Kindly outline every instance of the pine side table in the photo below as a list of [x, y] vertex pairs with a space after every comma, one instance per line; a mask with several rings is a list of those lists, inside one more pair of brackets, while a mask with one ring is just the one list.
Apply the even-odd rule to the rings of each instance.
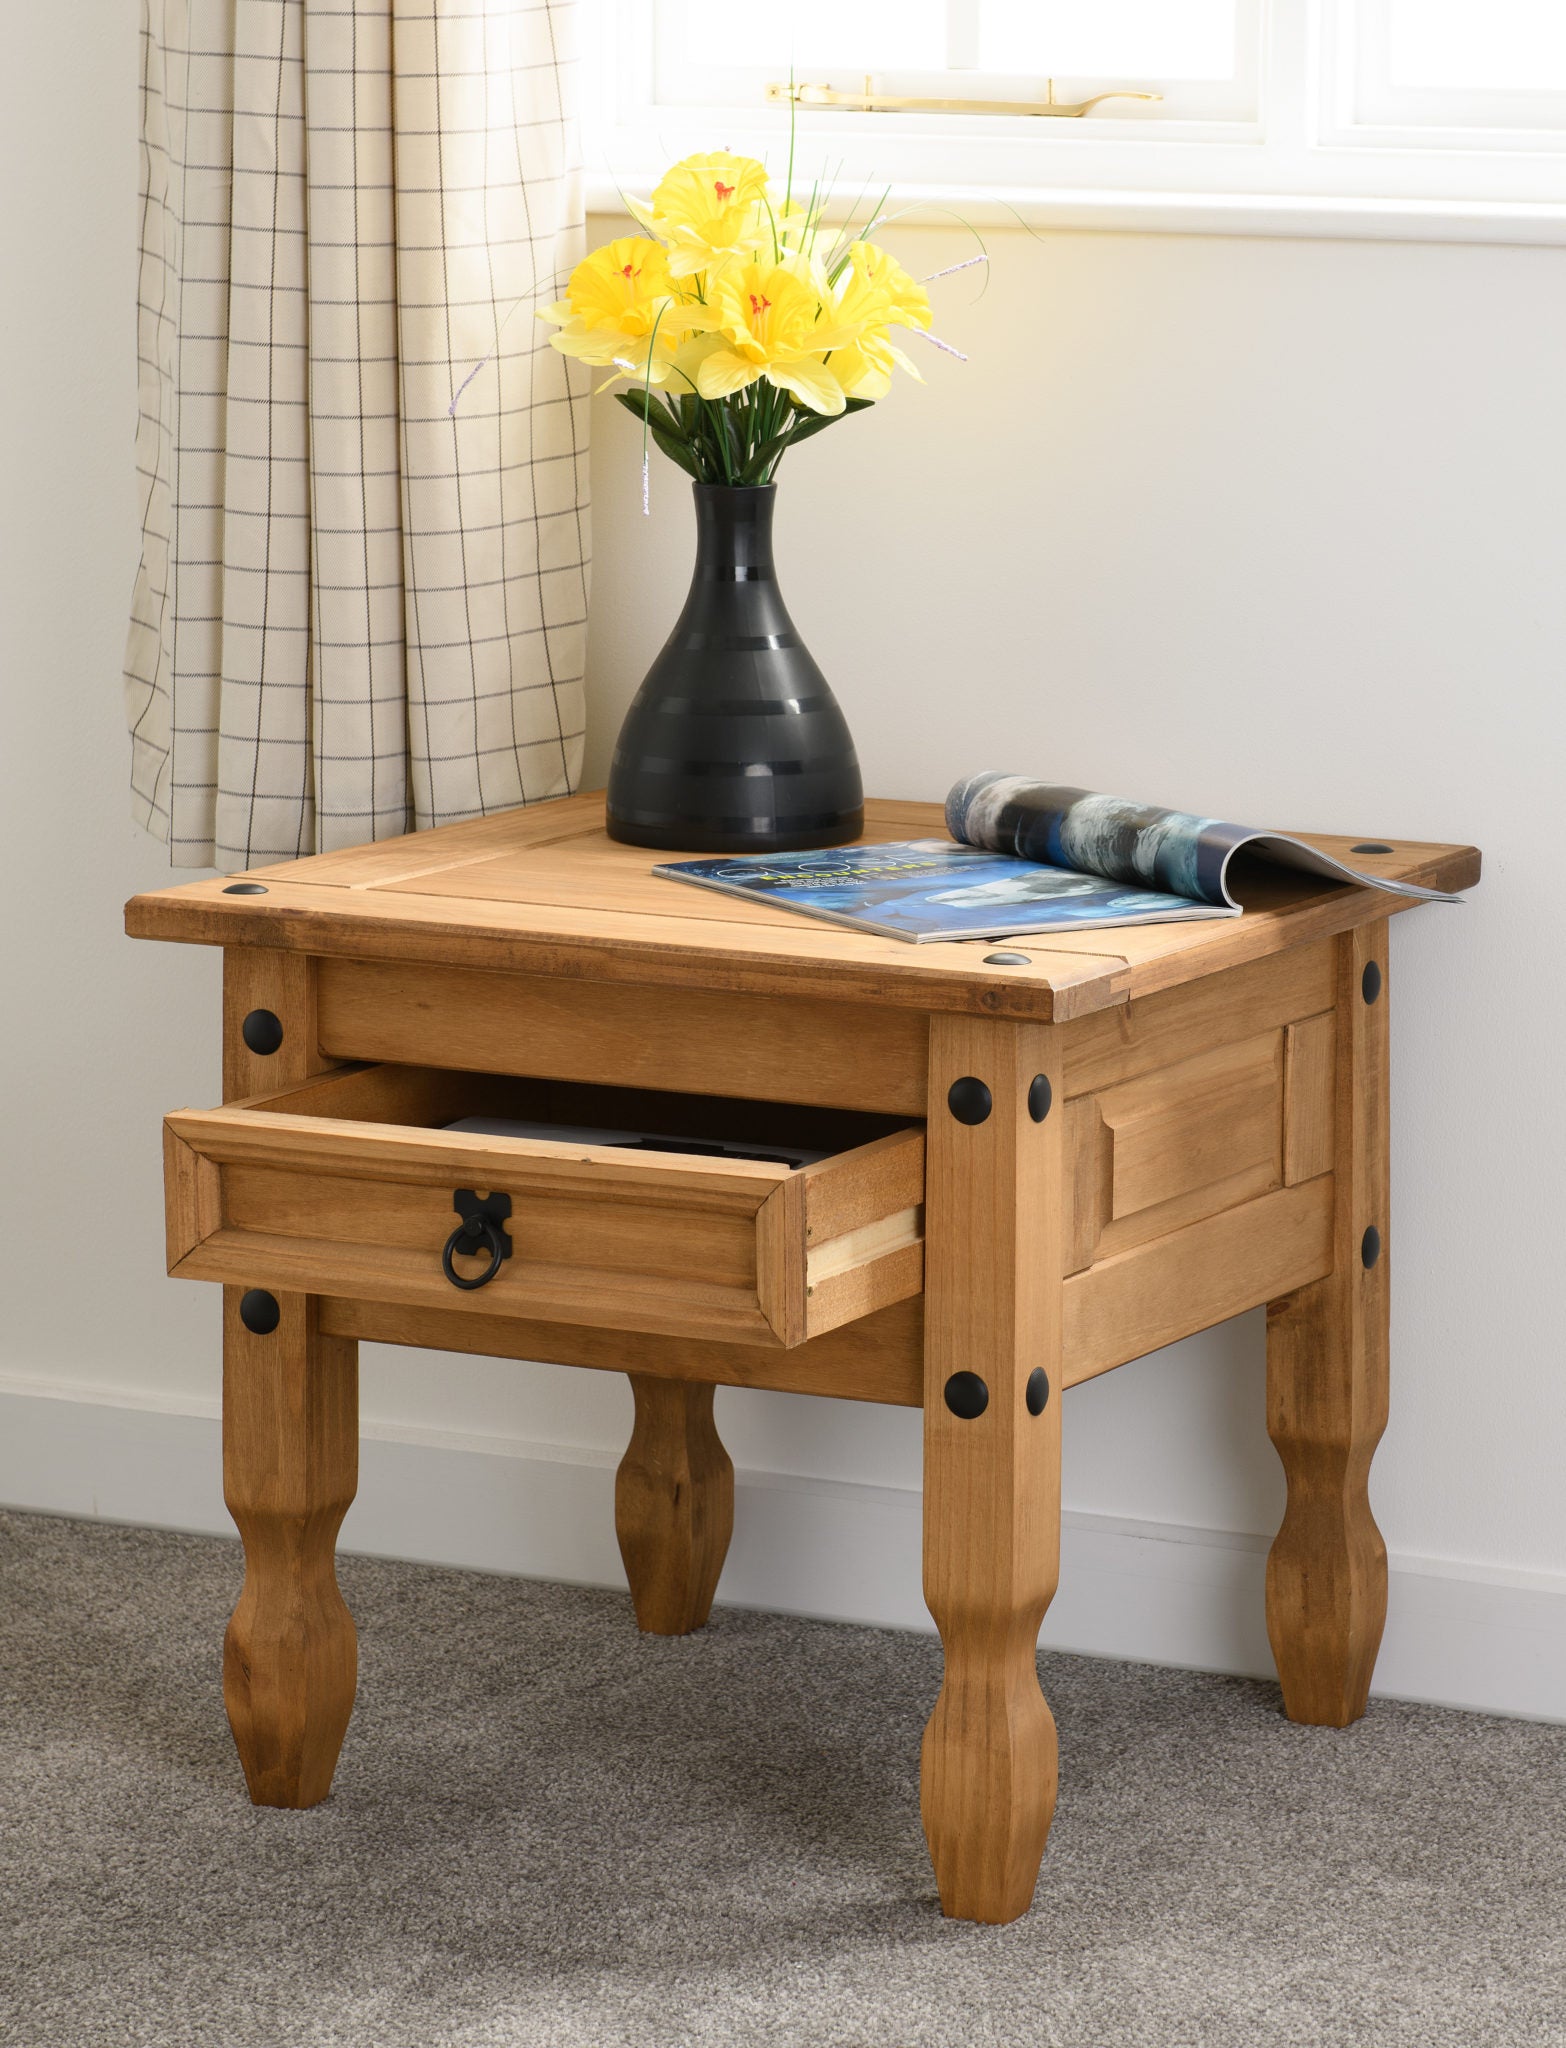
[[[636, 1423], [615, 1487], [618, 1535], [640, 1627], [683, 1634], [706, 1619], [731, 1531], [733, 1470], [712, 1425], [719, 1383], [924, 1408], [924, 1591], [945, 1647], [945, 1678], [923, 1739], [921, 1814], [945, 1912], [1004, 1923], [1028, 1908], [1055, 1802], [1057, 1737], [1036, 1674], [1035, 1643], [1058, 1576], [1061, 1395], [1074, 1384], [1266, 1302], [1268, 1427], [1287, 1473], [1287, 1510], [1268, 1562], [1266, 1613], [1288, 1715], [1339, 1726], [1362, 1713], [1384, 1618], [1385, 1552], [1366, 1499], [1369, 1464], [1386, 1419], [1388, 1360], [1388, 916], [1400, 899], [1304, 877], [1257, 873], [1240, 920], [1103, 931], [997, 947], [871, 938], [653, 877], [653, 856], [606, 839], [600, 797], [582, 797], [132, 899], [130, 934], [224, 947], [224, 1104], [165, 1122], [168, 1270], [224, 1284], [223, 1475], [247, 1570], [225, 1641], [224, 1698], [253, 1801], [302, 1808], [326, 1796], [356, 1691], [356, 1633], [334, 1579], [334, 1540], [356, 1486], [358, 1339], [626, 1371]], [[1373, 870], [1455, 890], [1478, 880], [1473, 848], [1315, 840]], [[867, 841], [940, 834], [937, 806], [869, 804]], [[473, 1117], [544, 1126], [525, 1136], [448, 1128]], [[654, 1132], [650, 1148], [595, 1142], [580, 1132]]]

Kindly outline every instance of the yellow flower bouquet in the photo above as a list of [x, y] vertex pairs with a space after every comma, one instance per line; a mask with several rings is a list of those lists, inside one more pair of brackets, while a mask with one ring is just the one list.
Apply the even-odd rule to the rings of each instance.
[[699, 483], [734, 487], [769, 484], [789, 447], [887, 394], [895, 366], [918, 379], [919, 372], [891, 337], [899, 329], [929, 330], [928, 295], [893, 256], [858, 233], [828, 231], [816, 195], [805, 205], [771, 185], [764, 165], [748, 157], [719, 152], [687, 158], [668, 171], [647, 202], [626, 201], [645, 234], [617, 238], [588, 255], [570, 275], [566, 296], [539, 315], [558, 327], [551, 344], [565, 354], [641, 386], [618, 396], [659, 448]]
[[632, 386], [615, 394], [641, 423], [644, 510], [652, 442], [693, 478], [698, 559], [686, 604], [625, 716], [610, 765], [605, 819], [610, 837], [639, 846], [704, 854], [771, 854], [845, 844], [863, 831], [863, 793], [857, 754], [842, 710], [784, 607], [772, 558], [774, 476], [793, 444], [885, 396], [895, 368], [920, 375], [893, 339], [905, 329], [935, 341], [925, 287], [868, 236], [880, 223], [874, 209], [864, 229], [827, 229], [817, 189], [806, 204], [794, 199], [791, 173], [779, 191], [760, 161], [726, 152], [692, 156], [670, 168], [647, 201], [626, 202], [640, 230], [599, 247], [572, 270], [564, 298], [542, 311], [555, 349]]

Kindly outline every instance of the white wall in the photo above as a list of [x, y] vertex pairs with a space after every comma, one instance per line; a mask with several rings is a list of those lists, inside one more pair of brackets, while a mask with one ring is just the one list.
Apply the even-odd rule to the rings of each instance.
[[[1566, 1379], [1548, 1297], [1560, 1259], [1563, 1078], [1550, 1027], [1566, 1007], [1559, 915], [1546, 889], [1563, 764], [1566, 254], [1540, 249], [997, 234], [987, 295], [971, 272], [937, 287], [938, 327], [971, 361], [922, 355], [930, 380], [799, 450], [783, 472], [779, 557], [794, 616], [848, 708], [872, 788], [935, 798], [958, 771], [1007, 764], [1271, 823], [1482, 843], [1488, 877], [1467, 908], [1400, 917], [1394, 943], [1394, 1422], [1375, 1466], [1374, 1502], [1399, 1569], [1383, 1682], [1392, 1690], [1566, 1717], [1562, 1487]], [[89, 34], [69, 12], [32, 10], [5, 147], [15, 279], [0, 346], [10, 444], [0, 516], [6, 650], [0, 780], [6, 1002], [0, 1014], [0, 1500], [188, 1526], [224, 1526], [215, 1473], [216, 1295], [162, 1278], [158, 1115], [217, 1095], [215, 955], [123, 940], [121, 900], [165, 878], [162, 853], [127, 824], [118, 671], [133, 561], [135, 22], [107, 4]], [[1265, 1668], [1255, 1578], [1282, 1486], [1262, 1425], [1260, 1320], [1252, 1316], [1073, 1392], [1066, 1417], [1067, 1581], [1050, 1626], [1057, 1641], [1237, 1669]], [[366, 1477], [348, 1543], [575, 1577], [615, 1576], [606, 1487], [630, 1414], [618, 1377], [365, 1349]], [[727, 1597], [917, 1622], [918, 1416], [845, 1404], [723, 1393], [721, 1427], [746, 1480]], [[591, 768], [601, 774], [618, 715], [680, 604], [691, 548], [686, 482], [661, 463], [641, 519], [635, 427], [605, 398], [596, 409]], [[969, 253], [960, 236], [910, 231], [899, 245], [917, 273]]]

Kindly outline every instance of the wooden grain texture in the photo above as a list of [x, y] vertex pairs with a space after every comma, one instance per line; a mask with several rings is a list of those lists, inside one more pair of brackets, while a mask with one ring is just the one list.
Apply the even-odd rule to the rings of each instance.
[[1067, 1096], [1072, 1099], [1118, 1086], [1140, 1076], [1330, 1008], [1334, 1000], [1336, 961], [1334, 941], [1325, 938], [1253, 961], [1217, 975], [1137, 997], [1120, 1006], [1074, 1021], [1065, 1034], [1064, 1053]]
[[[923, 1135], [825, 1111], [803, 1119], [804, 1137], [884, 1132], [794, 1172], [785, 1164], [588, 1144], [572, 1139], [510, 1138], [372, 1120], [372, 1113], [445, 1114], [463, 1103], [455, 1084], [476, 1079], [411, 1069], [353, 1067], [210, 1112], [177, 1111], [168, 1119], [170, 1270], [185, 1278], [218, 1279], [432, 1306], [451, 1298], [460, 1312], [479, 1313], [480, 1294], [455, 1291], [442, 1270], [441, 1251], [455, 1224], [454, 1189], [507, 1193], [514, 1251], [483, 1291], [483, 1312], [709, 1339], [789, 1345], [919, 1291], [922, 1274], [916, 1206], [922, 1191]], [[819, 1289], [806, 1271], [811, 1202], [816, 1229]], [[697, 1122], [722, 1104], [694, 1105]]]
[[1074, 1274], [1094, 1262], [1103, 1233], [1109, 1223], [1112, 1164], [1111, 1136], [1101, 1114], [1097, 1097], [1085, 1095], [1062, 1104], [1066, 1164], [1063, 1198], [1066, 1213], [1064, 1263], [1066, 1274]]
[[[1360, 928], [1340, 940], [1337, 987], [1331, 1271], [1312, 1284], [1273, 1299], [1268, 1308], [1268, 1428], [1285, 1470], [1288, 1491], [1285, 1517], [1267, 1560], [1268, 1631], [1290, 1719], [1341, 1727], [1363, 1714], [1384, 1623], [1387, 1585], [1386, 1551], [1367, 1499], [1371, 1461], [1388, 1415], [1389, 1315], [1388, 932], [1383, 922]], [[1384, 979], [1376, 1002], [1364, 1001], [1362, 972], [1373, 960]], [[1367, 1267], [1362, 1250], [1365, 1230], [1374, 1227], [1380, 1234], [1380, 1255]]]
[[468, 1310], [367, 1299], [333, 1298], [322, 1303], [322, 1328], [365, 1340], [678, 1379], [917, 1407], [923, 1400], [923, 1302], [914, 1296], [787, 1350], [750, 1344], [669, 1337], [644, 1330], [620, 1330], [495, 1315], [480, 1305]]
[[[221, 1231], [173, 1269], [181, 1278], [224, 1279], [243, 1269], [262, 1284], [326, 1292], [328, 1276], [346, 1292], [328, 1306], [329, 1327], [392, 1342], [504, 1355], [622, 1370], [630, 1343], [646, 1338], [649, 1356], [667, 1361], [644, 1368], [735, 1384], [910, 1405], [920, 1404], [920, 1303], [916, 1296], [919, 1247], [906, 1248], [908, 1296], [892, 1307], [866, 1310], [864, 1321], [829, 1329], [785, 1353], [750, 1292], [599, 1278], [589, 1287], [577, 1273], [545, 1270], [504, 1309], [499, 1285], [466, 1296], [412, 1268], [396, 1251]], [[1063, 1291], [1066, 1342], [1062, 1384], [1074, 1385], [1275, 1298], [1331, 1270], [1331, 1176], [1272, 1192], [1098, 1262], [1066, 1279]], [[559, 1300], [568, 1312], [561, 1320], [529, 1308]]]
[[1295, 1188], [1276, 1190], [1100, 1261], [1069, 1278], [1065, 1284], [1066, 1384], [1088, 1379], [1270, 1300], [1283, 1289], [1298, 1287], [1330, 1270], [1332, 1255], [1332, 1179], [1328, 1175]]
[[[1403, 907], [1372, 892], [1292, 874], [1247, 881], [1247, 913], [1242, 919], [1098, 932], [1025, 943], [1026, 966], [993, 966], [979, 946], [945, 942], [914, 946], [750, 906], [743, 917], [709, 912], [700, 892], [674, 881], [654, 885], [644, 850], [611, 847], [602, 830], [601, 799], [595, 795], [416, 836], [418, 844], [328, 856], [258, 871], [266, 896], [228, 896], [223, 881], [203, 881], [131, 899], [125, 921], [131, 935], [274, 949], [339, 959], [398, 960], [616, 984], [726, 991], [947, 1013], [1065, 1021], [1332, 935]], [[1464, 888], [1478, 879], [1478, 854], [1471, 848], [1403, 842], [1376, 863], [1386, 873], [1440, 887]], [[867, 840], [940, 834], [940, 807], [867, 805]], [[1302, 835], [1328, 850], [1343, 850], [1343, 838]]]
[[803, 1205], [804, 1335], [811, 1338], [921, 1292], [923, 1284], [925, 1145], [923, 1130], [903, 1130], [866, 1144], [841, 1157], [807, 1165], [798, 1176]]
[[289, 864], [288, 872], [265, 870], [267, 897], [230, 896], [218, 880], [139, 896], [125, 906], [129, 935], [215, 945], [280, 948], [327, 959], [410, 962], [644, 988], [700, 989], [921, 1011], [1073, 1015], [1123, 999], [1125, 980], [1117, 954], [1057, 954], [1031, 941], [1025, 967], [990, 967], [978, 948], [956, 942], [919, 945], [833, 927], [781, 911], [752, 923], [709, 914], [707, 893], [667, 880], [667, 909], [623, 908], [610, 888], [593, 904], [461, 895], [460, 883], [473, 862], [465, 857], [453, 870], [453, 894], [345, 886], [305, 872], [309, 863]]
[[1274, 1029], [1154, 1069], [1066, 1105], [1068, 1269], [1072, 1273], [1250, 1200], [1281, 1184], [1283, 1139], [1282, 1033]]
[[729, 1287], [715, 1282], [661, 1279], [648, 1274], [620, 1274], [592, 1266], [530, 1264], [513, 1274], [514, 1258], [482, 1292], [459, 1292], [445, 1280], [440, 1263], [441, 1239], [423, 1256], [394, 1248], [223, 1228], [186, 1256], [172, 1272], [180, 1279], [232, 1281], [237, 1275], [270, 1288], [337, 1294], [418, 1308], [449, 1308], [456, 1318], [481, 1317], [488, 1310], [547, 1321], [579, 1321], [604, 1330], [639, 1331], [772, 1348], [780, 1341], [758, 1306], [754, 1285]]
[[1334, 1153], [1336, 1026], [1334, 1013], [1330, 1011], [1290, 1024], [1285, 1032], [1284, 1184], [1292, 1185], [1332, 1169]]
[[[1036, 1124], [1025, 1107], [1029, 1084], [1043, 1072], [1061, 1097], [1060, 1034], [1042, 1026], [937, 1016], [931, 1024], [926, 1208], [924, 1591], [946, 1651], [942, 1688], [923, 1740], [921, 1809], [943, 1909], [951, 1917], [997, 1923], [1013, 1920], [1029, 1907], [1054, 1806], [1057, 1764], [1055, 1725], [1037, 1683], [1037, 1636], [1059, 1573], [1063, 1119], [1055, 1112]], [[959, 1077], [976, 1077], [992, 1092], [992, 1112], [976, 1126], [959, 1123], [948, 1108], [948, 1089]], [[944, 1398], [948, 1380], [961, 1371], [982, 1377], [989, 1403], [974, 1420], [954, 1414]], [[1035, 1367], [1048, 1374], [1051, 1395], [1039, 1416], [1028, 1413], [1024, 1388]]]
[[1231, 1175], [1204, 1182], [1180, 1194], [1106, 1222], [1097, 1242], [1094, 1262], [1105, 1264], [1138, 1247], [1150, 1248], [1157, 1242], [1167, 1240], [1205, 1219], [1238, 1209], [1274, 1190], [1280, 1183], [1276, 1158], [1263, 1158]]
[[924, 1196], [925, 1154], [923, 1128], [900, 1130], [856, 1147], [850, 1152], [824, 1161], [807, 1164], [797, 1175], [804, 1189], [806, 1241], [812, 1249], [820, 1249], [830, 1240], [861, 1227], [868, 1219], [884, 1217], [921, 1204]]
[[[224, 955], [222, 1073], [225, 1102], [305, 1079], [332, 1064], [319, 1049], [316, 1008], [317, 963], [296, 953], [263, 944], [229, 947]], [[258, 1008], [272, 1011], [283, 1027], [282, 1044], [270, 1056], [252, 1053], [241, 1034], [245, 1018]]]
[[368, 1182], [421, 1185], [467, 1178], [514, 1179], [537, 1189], [606, 1203], [681, 1199], [718, 1213], [751, 1213], [786, 1176], [788, 1168], [745, 1159], [718, 1160], [680, 1153], [638, 1152], [605, 1145], [438, 1130], [331, 1117], [299, 1116], [261, 1106], [271, 1098], [252, 1098], [254, 1106], [172, 1111], [166, 1121], [174, 1133], [216, 1162]]
[[336, 1583], [333, 1558], [336, 1535], [357, 1487], [357, 1347], [351, 1338], [321, 1331], [317, 1303], [302, 1294], [281, 1294], [279, 1327], [265, 1337], [251, 1333], [239, 1319], [240, 1287], [224, 1289], [223, 1459], [225, 1500], [243, 1539], [246, 1578], [224, 1640], [223, 1681], [226, 1709], [254, 1804], [306, 1808], [326, 1797], [354, 1702], [357, 1662], [356, 1631]]
[[902, 1211], [846, 1233], [806, 1257], [806, 1334], [808, 1338], [855, 1321], [890, 1304], [920, 1294], [923, 1283], [923, 1206]]
[[[591, 1191], [532, 1187], [516, 1172], [505, 1182], [512, 1190], [512, 1210], [506, 1226], [517, 1257], [529, 1268], [542, 1267], [738, 1288], [754, 1292], [756, 1205], [707, 1197], [675, 1198], [655, 1189], [646, 1199], [601, 1200]], [[272, 1234], [410, 1256], [440, 1270], [439, 1254], [457, 1219], [451, 1186], [388, 1184], [264, 1166], [235, 1165], [223, 1169], [224, 1229], [229, 1233]]]
[[[1071, 952], [1091, 941], [1115, 940], [1129, 1000], [1151, 995], [1353, 929], [1417, 907], [1417, 901], [1343, 884], [1330, 884], [1282, 869], [1258, 869], [1235, 886], [1245, 914], [1237, 919], [1126, 928], [1051, 941], [1059, 952]], [[1404, 862], [1401, 877], [1431, 887], [1456, 891], [1473, 886], [1480, 876], [1478, 849], [1402, 843], [1395, 858]], [[1340, 852], [1347, 843], [1338, 835], [1295, 834], [1326, 851]], [[1084, 1014], [1088, 1006], [1080, 999], [1072, 1014]]]
[[167, 1269], [172, 1272], [180, 1261], [222, 1227], [220, 1171], [214, 1162], [204, 1158], [165, 1125], [163, 1137]]
[[1111, 1220], [1116, 1220], [1195, 1192], [1261, 1164], [1281, 1176], [1282, 1108], [1282, 1038], [1272, 1031], [1205, 1052], [1105, 1092], [1098, 1098], [1100, 1113], [1111, 1135]]
[[806, 1333], [806, 1267], [804, 1185], [796, 1173], [782, 1179], [757, 1214], [755, 1236], [755, 1283], [760, 1310], [780, 1343], [789, 1348], [803, 1341]]
[[714, 1385], [630, 1373], [636, 1417], [631, 1441], [617, 1471], [615, 1491], [616, 1532], [640, 1630], [657, 1635], [684, 1635], [702, 1626], [708, 1617], [733, 1528], [733, 1466], [717, 1434], [713, 1417]]
[[847, 1003], [683, 989], [655, 989], [398, 962], [325, 960], [320, 963], [319, 1026], [322, 1043], [339, 1057], [476, 1069], [683, 1091], [923, 1115], [927, 1034], [919, 1014]]

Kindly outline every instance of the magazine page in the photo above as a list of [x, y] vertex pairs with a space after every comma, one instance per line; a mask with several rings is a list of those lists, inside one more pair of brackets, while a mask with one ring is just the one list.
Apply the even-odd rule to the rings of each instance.
[[1132, 924], [1238, 915], [1235, 907], [1192, 901], [1186, 897], [937, 840], [854, 845], [799, 853], [706, 858], [658, 865], [655, 874], [785, 907], [824, 920], [915, 942], [1033, 936]]
[[957, 842], [1121, 882], [1182, 895], [1217, 907], [1238, 908], [1227, 883], [1230, 861], [1242, 847], [1280, 865], [1420, 900], [1454, 902], [1460, 898], [1417, 885], [1358, 871], [1291, 836], [996, 771], [983, 771], [954, 785], [946, 801], [946, 825]]

